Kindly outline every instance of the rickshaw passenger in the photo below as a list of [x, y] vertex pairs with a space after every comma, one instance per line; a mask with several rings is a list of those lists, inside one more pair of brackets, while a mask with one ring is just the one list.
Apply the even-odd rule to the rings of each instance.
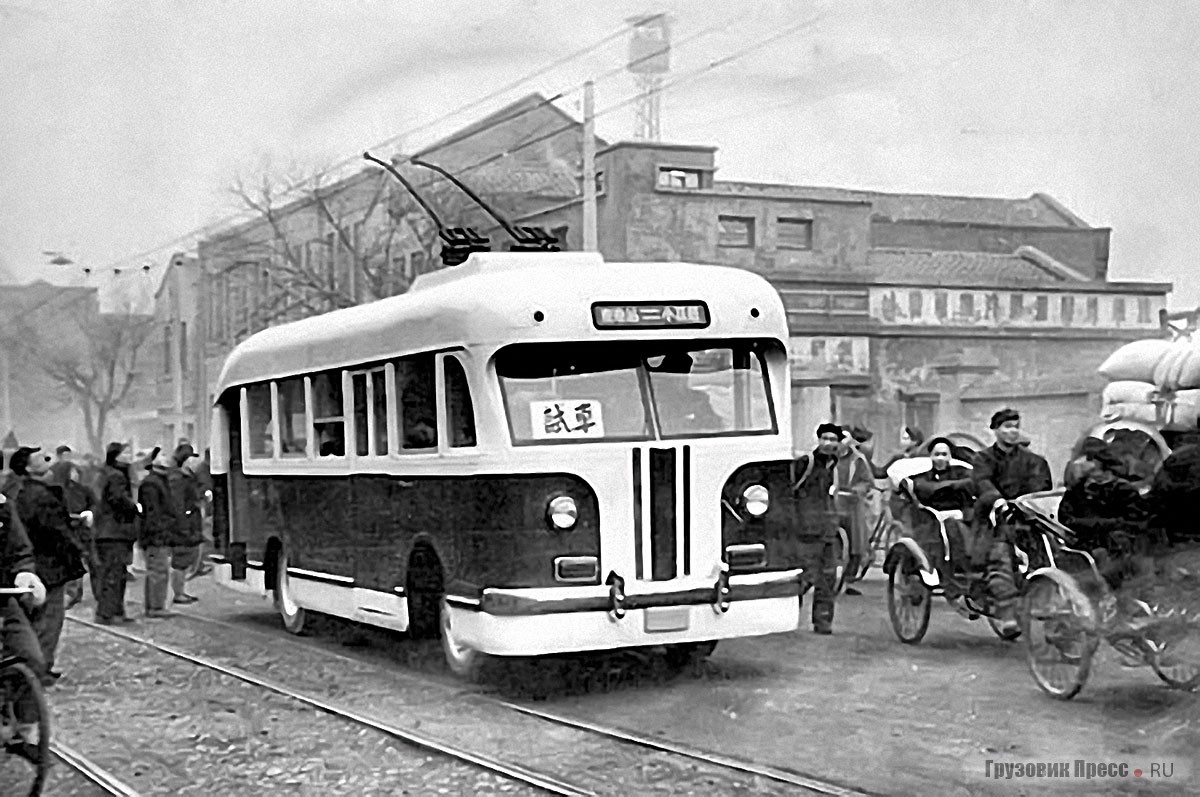
[[1001, 621], [1003, 630], [1015, 630], [1017, 623], [1015, 615], [1017, 592], [1013, 574], [1013, 542], [1001, 523], [994, 529], [990, 522], [992, 511], [1004, 509], [1009, 501], [1026, 494], [1050, 490], [1053, 484], [1049, 465], [1044, 458], [1031, 452], [1021, 442], [1020, 415], [1015, 409], [1005, 408], [994, 413], [989, 423], [997, 442], [978, 454], [973, 475], [978, 496], [974, 512], [974, 528], [981, 550], [987, 550], [987, 584], [994, 602], [994, 616]]
[[969, 521], [975, 498], [974, 482], [971, 471], [964, 467], [950, 464], [953, 458], [953, 446], [947, 438], [939, 437], [930, 441], [928, 448], [932, 464], [931, 469], [912, 478], [913, 486], [917, 498], [923, 505], [942, 511], [958, 510], [963, 512], [964, 519]]

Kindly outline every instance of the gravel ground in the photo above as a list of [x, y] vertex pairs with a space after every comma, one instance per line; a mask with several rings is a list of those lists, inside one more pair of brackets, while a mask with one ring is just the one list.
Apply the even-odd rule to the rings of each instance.
[[[721, 794], [734, 795], [798, 793], [795, 788], [668, 753], [643, 749], [512, 712], [504, 707], [478, 699], [459, 686], [434, 682], [346, 657], [331, 657], [320, 651], [253, 633], [238, 634], [222, 627], [191, 622], [182, 618], [149, 622], [137, 632], [159, 643], [179, 648], [381, 720], [492, 757], [545, 772], [603, 794]], [[76, 623], [68, 627], [74, 646], [124, 646], [130, 656], [157, 661], [163, 656]], [[219, 711], [190, 696], [209, 693], [206, 685], [188, 686], [179, 701], [166, 700], [155, 710], [174, 713], [181, 721]], [[253, 710], [243, 701], [263, 692], [247, 685], [238, 690], [241, 714]], [[229, 680], [197, 671], [190, 679]], [[290, 719], [281, 719], [263, 727], [290, 728]]]
[[342, 720], [254, 686], [77, 624], [68, 624], [62, 667], [70, 673], [51, 692], [57, 732], [61, 739], [144, 794], [213, 795], [270, 794], [332, 795], [389, 794], [533, 794], [534, 790], [475, 768], [417, 751], [384, 734]]

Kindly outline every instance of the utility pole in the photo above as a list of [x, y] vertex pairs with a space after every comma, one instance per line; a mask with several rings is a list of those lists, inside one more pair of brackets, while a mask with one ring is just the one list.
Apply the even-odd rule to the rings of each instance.
[[594, 113], [594, 83], [588, 80], [584, 85], [584, 99], [582, 197], [583, 250], [589, 252], [598, 252], [596, 189]]
[[0, 344], [0, 410], [0, 434], [8, 434], [13, 428], [11, 397], [11, 385], [10, 360], [8, 347]]
[[172, 293], [171, 300], [171, 325], [173, 331], [172, 371], [175, 437], [180, 438], [184, 429], [183, 423], [184, 405], [183, 354], [186, 342], [183, 338], [182, 301], [181, 291], [183, 287], [182, 274], [183, 256], [173, 256], [170, 262], [169, 287]]

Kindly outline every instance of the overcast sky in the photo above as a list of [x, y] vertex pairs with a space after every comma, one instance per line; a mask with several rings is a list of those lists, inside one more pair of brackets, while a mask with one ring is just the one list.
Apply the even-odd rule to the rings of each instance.
[[[162, 246], [148, 258], [161, 264], [173, 250], [169, 242], [237, 210], [226, 189], [238, 174], [253, 174], [265, 164], [313, 168], [331, 165], [455, 110], [541, 67], [617, 32], [630, 14], [666, 10], [673, 18], [672, 86], [663, 99], [663, 137], [667, 141], [716, 145], [720, 178], [935, 193], [1024, 197], [1038, 190], [1051, 194], [1092, 225], [1112, 227], [1110, 278], [1175, 282], [1174, 307], [1200, 305], [1191, 207], [1200, 195], [1200, 56], [1200, 4], [1184, 0], [890, 1], [636, 0], [440, 0], [252, 0], [0, 0], [0, 267], [17, 279], [75, 273], [45, 266], [47, 249], [104, 272], [114, 261]], [[629, 52], [623, 35], [590, 54], [435, 126], [398, 140], [409, 151], [530, 91], [573, 92], [559, 104], [577, 115], [581, 81], [619, 69]], [[618, 72], [597, 82], [597, 109], [603, 112], [634, 94], [632, 77]], [[626, 107], [601, 115], [597, 132], [610, 140], [632, 137], [632, 111]], [[701, 75], [704, 66], [815, 16], [817, 23]]]

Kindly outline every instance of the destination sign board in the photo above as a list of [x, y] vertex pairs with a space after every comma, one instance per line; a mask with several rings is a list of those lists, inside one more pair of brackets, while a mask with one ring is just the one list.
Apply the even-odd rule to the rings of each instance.
[[634, 302], [632, 303], [597, 303], [592, 305], [592, 314], [594, 326], [599, 329], [634, 328], [706, 328], [710, 322], [707, 305], [702, 302], [679, 302], [657, 303]]

